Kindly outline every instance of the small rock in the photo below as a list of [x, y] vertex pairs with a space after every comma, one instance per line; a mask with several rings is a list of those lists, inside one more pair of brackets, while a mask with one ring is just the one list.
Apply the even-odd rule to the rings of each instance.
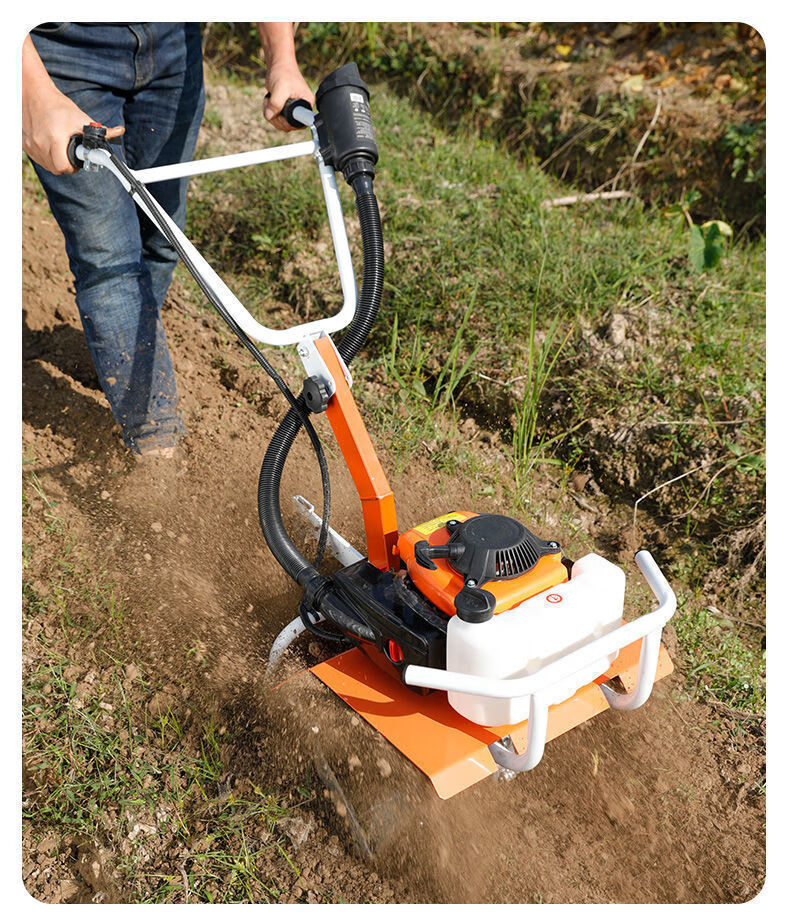
[[59, 900], [62, 904], [69, 903], [80, 891], [80, 887], [74, 879], [70, 879], [66, 879], [61, 881], [59, 885], [60, 889]]
[[100, 495], [101, 500], [106, 500], [110, 498], [110, 494], [107, 490], [103, 490]]
[[157, 533], [161, 532], [163, 528], [162, 524], [159, 522], [152, 522], [150, 528], [151, 526], [151, 530]]
[[607, 333], [607, 338], [610, 344], [614, 346], [619, 346], [626, 340], [627, 320], [622, 314], [617, 313], [612, 316]]
[[57, 840], [52, 836], [46, 836], [38, 843], [36, 849], [39, 855], [49, 855], [54, 850], [57, 845]]
[[308, 839], [313, 829], [313, 822], [312, 818], [305, 820], [297, 816], [292, 816], [279, 821], [277, 825], [283, 828], [284, 831], [295, 849], [300, 848]]
[[384, 757], [378, 759], [376, 763], [382, 778], [388, 778], [392, 773], [392, 769], [389, 763]]
[[357, 768], [361, 767], [362, 763], [357, 755], [353, 754], [348, 759], [348, 763], [349, 769], [353, 772]]
[[590, 479], [590, 475], [586, 473], [576, 472], [571, 479], [571, 484], [574, 490], [578, 492], [582, 492]]

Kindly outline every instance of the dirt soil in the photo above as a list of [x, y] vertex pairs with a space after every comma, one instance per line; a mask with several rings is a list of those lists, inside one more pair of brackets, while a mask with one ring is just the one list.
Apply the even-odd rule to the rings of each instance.
[[[313, 883], [283, 883], [288, 901], [307, 901], [309, 894], [331, 888], [336, 901], [388, 903], [437, 902], [519, 903], [524, 902], [742, 902], [758, 894], [764, 877], [764, 800], [752, 788], [763, 769], [758, 745], [736, 740], [715, 711], [684, 696], [682, 662], [641, 710], [624, 716], [606, 713], [549, 745], [538, 768], [505, 784], [489, 778], [448, 802], [438, 801], [425, 780], [313, 678], [302, 675], [274, 694], [263, 676], [271, 640], [294, 615], [299, 593], [272, 558], [259, 531], [255, 498], [260, 459], [284, 407], [282, 399], [234, 346], [224, 346], [208, 314], [192, 302], [187, 287], [176, 284], [163, 310], [188, 429], [183, 460], [139, 465], [124, 450], [93, 371], [78, 319], [62, 238], [44, 204], [27, 195], [23, 215], [23, 449], [26, 474], [35, 472], [86, 567], [112, 578], [127, 610], [125, 627], [164, 686], [194, 712], [221, 714], [240, 731], [223, 753], [233, 778], [288, 790], [317, 742], [336, 768], [355, 780], [350, 791], [369, 809], [395, 797], [399, 822], [375, 861], [358, 857], [346, 829], [332, 821], [321, 797], [300, 807], [296, 814], [309, 834], [295, 857]], [[79, 871], [80, 861], [101, 869], [103, 893], [122, 901], [123, 893], [109, 885], [118, 858], [99, 841], [72, 848], [72, 860], [49, 860], [26, 829], [23, 876], [31, 893], [44, 902], [91, 901], [100, 887], [96, 877]], [[392, 479], [402, 528], [443, 511], [463, 507], [471, 485], [463, 474], [440, 477], [426, 456]], [[335, 455], [330, 457], [334, 502], [333, 526], [358, 546], [363, 545], [360, 509], [350, 481]], [[320, 498], [320, 482], [308, 442], [300, 437], [288, 465], [283, 494]], [[36, 545], [30, 577], [45, 580], [52, 556], [45, 531], [29, 523], [25, 540]], [[288, 665], [290, 675], [329, 653], [323, 645], [302, 641]], [[171, 874], [179, 860], [165, 851], [154, 858]], [[51, 637], [61, 630], [57, 623], [44, 626]], [[356, 388], [364, 408], [365, 383]], [[385, 451], [384, 468], [396, 469]]]

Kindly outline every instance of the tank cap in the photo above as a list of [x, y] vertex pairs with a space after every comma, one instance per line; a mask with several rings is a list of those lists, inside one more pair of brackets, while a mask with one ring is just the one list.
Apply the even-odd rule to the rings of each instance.
[[455, 596], [454, 602], [457, 616], [467, 623], [483, 623], [493, 618], [496, 600], [493, 594], [485, 589], [466, 587]]

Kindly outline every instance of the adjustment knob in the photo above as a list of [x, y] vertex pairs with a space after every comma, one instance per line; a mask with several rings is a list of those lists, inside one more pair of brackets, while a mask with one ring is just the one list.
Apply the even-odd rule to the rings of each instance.
[[315, 413], [323, 413], [327, 408], [330, 397], [329, 390], [324, 382], [318, 376], [312, 376], [305, 379], [303, 386], [302, 394], [306, 405], [310, 412]]

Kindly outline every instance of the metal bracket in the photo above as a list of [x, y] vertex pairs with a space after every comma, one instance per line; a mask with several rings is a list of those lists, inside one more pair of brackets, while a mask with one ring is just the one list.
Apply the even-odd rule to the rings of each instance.
[[[316, 340], [327, 334], [320, 334], [319, 336], [307, 337], [301, 340], [297, 346], [297, 352], [305, 369], [307, 377], [317, 377], [326, 387], [330, 397], [335, 393], [336, 389], [335, 381], [315, 344]], [[352, 378], [347, 366], [340, 355], [331, 338], [327, 337], [336, 354], [345, 379], [350, 389], [352, 385]]]

